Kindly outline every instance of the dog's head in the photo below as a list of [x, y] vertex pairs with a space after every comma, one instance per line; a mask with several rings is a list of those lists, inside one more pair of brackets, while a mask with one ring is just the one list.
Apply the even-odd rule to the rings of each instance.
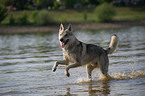
[[64, 29], [63, 24], [60, 25], [59, 34], [59, 39], [61, 47], [63, 48], [67, 47], [75, 41], [75, 37], [72, 32], [72, 28], [70, 23], [67, 28], [68, 29]]

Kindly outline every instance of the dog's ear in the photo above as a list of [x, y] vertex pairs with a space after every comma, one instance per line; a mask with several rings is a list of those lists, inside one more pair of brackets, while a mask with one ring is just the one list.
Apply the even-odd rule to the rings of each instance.
[[62, 25], [61, 23], [59, 31], [64, 31], [63, 23]]
[[69, 24], [67, 29], [70, 31], [72, 31], [72, 27], [71, 24]]

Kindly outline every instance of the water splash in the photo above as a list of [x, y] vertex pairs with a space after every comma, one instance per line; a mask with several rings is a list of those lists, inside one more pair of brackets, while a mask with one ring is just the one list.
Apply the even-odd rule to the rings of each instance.
[[[108, 78], [104, 77], [100, 75], [100, 78], [96, 80], [99, 81], [103, 81], [116, 80], [125, 80], [130, 79], [141, 78], [145, 78], [145, 70], [138, 70], [134, 71], [134, 69], [132, 72], [128, 73], [125, 72], [121, 73], [113, 73], [109, 75], [112, 77]], [[86, 83], [92, 81], [86, 78], [78, 78], [75, 83]]]
[[86, 83], [90, 81], [89, 79], [85, 78], [78, 78], [75, 83]]
[[120, 73], [112, 73], [111, 76], [112, 77], [116, 80], [122, 80], [131, 79], [140, 78], [144, 78], [145, 76], [145, 70], [138, 70], [134, 71], [134, 70], [128, 74], [126, 72]]

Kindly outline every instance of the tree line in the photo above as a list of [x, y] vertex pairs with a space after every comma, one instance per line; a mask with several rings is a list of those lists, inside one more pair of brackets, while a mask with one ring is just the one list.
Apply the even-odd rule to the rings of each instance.
[[[15, 10], [22, 10], [39, 9], [58, 9], [63, 8], [61, 9], [71, 8], [75, 8], [75, 5], [79, 7], [92, 7], [96, 10], [94, 10], [94, 14], [96, 14], [96, 19], [97, 17], [98, 21], [105, 22], [111, 21], [116, 14], [113, 4], [114, 4], [114, 1], [116, 2], [120, 1], [124, 1], [124, 3], [122, 2], [120, 2], [123, 6], [130, 3], [134, 4], [141, 3], [139, 4], [144, 4], [145, 0], [137, 0], [139, 2], [136, 2], [136, 0], [132, 0], [128, 0], [129, 2], [126, 2], [127, 0], [4, 0], [0, 0], [0, 24], [8, 15], [8, 11], [9, 13], [10, 8], [15, 8]], [[52, 22], [55, 22], [55, 19], [54, 21], [52, 20], [53, 16], [50, 16], [48, 10], [47, 11], [35, 10], [32, 14], [32, 16], [28, 16], [28, 15], [25, 11], [22, 15], [21, 13], [21, 17], [17, 18], [14, 17], [12, 13], [10, 17], [9, 15], [9, 24], [13, 25], [14, 24], [24, 25], [31, 24], [29, 23], [36, 25], [34, 24], [41, 25], [46, 25]], [[86, 22], [88, 16], [86, 11], [83, 12], [83, 17]], [[33, 20], [28, 20], [29, 18], [29, 17]]]
[[0, 4], [2, 4], [4, 6], [11, 6], [11, 5], [17, 8], [17, 10], [32, 9], [34, 8], [39, 9], [48, 8], [48, 6], [51, 8], [57, 8], [55, 9], [62, 7], [62, 6], [66, 8], [73, 8], [76, 3], [78, 3], [82, 5], [83, 6], [94, 5], [98, 5], [104, 2], [109, 2], [107, 3], [114, 1], [112, 0], [0, 0]]

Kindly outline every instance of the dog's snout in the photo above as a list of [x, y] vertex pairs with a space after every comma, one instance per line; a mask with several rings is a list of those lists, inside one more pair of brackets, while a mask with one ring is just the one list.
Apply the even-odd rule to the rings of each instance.
[[63, 42], [63, 38], [61, 38], [60, 41]]

